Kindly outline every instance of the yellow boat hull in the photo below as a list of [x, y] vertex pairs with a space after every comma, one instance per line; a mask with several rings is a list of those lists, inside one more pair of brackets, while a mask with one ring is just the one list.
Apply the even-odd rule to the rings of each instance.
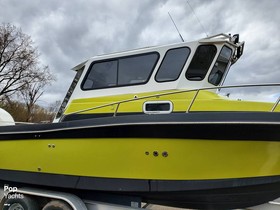
[[2, 169], [70, 175], [109, 178], [146, 179], [173, 180], [200, 180], [237, 178], [256, 177], [280, 175], [280, 142], [260, 141], [234, 141], [187, 139], [141, 139], [137, 138], [119, 139], [51, 139], [8, 141], [1, 141], [0, 153], [1, 157], [0, 164]]
[[139, 197], [146, 202], [189, 208], [208, 208], [215, 205], [215, 209], [238, 208], [260, 204], [276, 198], [280, 196], [280, 124], [280, 113], [206, 112], [204, 113], [188, 113], [161, 115], [135, 115], [67, 122], [45, 125], [11, 126], [3, 127], [0, 133], [0, 182], [4, 184], [14, 183], [25, 186], [36, 185], [72, 190], [79, 195], [84, 191], [90, 194], [98, 192]]

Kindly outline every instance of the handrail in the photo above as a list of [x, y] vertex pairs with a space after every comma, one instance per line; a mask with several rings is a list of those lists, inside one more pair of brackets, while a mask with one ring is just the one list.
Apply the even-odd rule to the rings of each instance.
[[200, 91], [199, 89], [198, 89], [195, 94], [186, 112], [188, 113], [190, 110], [195, 101], [195, 100], [197, 97]]
[[275, 102], [271, 110], [271, 112], [275, 112], [274, 111], [279, 103], [280, 102], [280, 98], [279, 96], [276, 102]]
[[[223, 86], [211, 87], [199, 88], [195, 89], [185, 90], [181, 90], [164, 93], [159, 93], [146, 96], [129, 99], [119, 101], [106, 104], [89, 108], [69, 113], [64, 115], [64, 117], [67, 116], [93, 110], [100, 109], [105, 107], [117, 105], [116, 109], [113, 115], [115, 117], [117, 114], [120, 105], [124, 103], [140, 100], [144, 99], [157, 97], [182, 93], [192, 92], [196, 92], [186, 112], [189, 112], [191, 109], [200, 91], [220, 89], [233, 88], [239, 88], [258, 87], [267, 87], [280, 86], [280, 83], [267, 83], [265, 84], [254, 84], [234, 85]], [[280, 101], [280, 96], [275, 103], [270, 111], [273, 112], [276, 108]]]

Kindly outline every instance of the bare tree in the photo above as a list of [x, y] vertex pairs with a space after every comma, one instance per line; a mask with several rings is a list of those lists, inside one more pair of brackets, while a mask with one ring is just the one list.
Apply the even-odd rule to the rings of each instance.
[[21, 29], [9, 24], [2, 24], [0, 27], [0, 100], [4, 101], [7, 104], [13, 104], [14, 95], [18, 96], [22, 100], [26, 106], [25, 121], [32, 121], [32, 117], [34, 117], [35, 104], [43, 93], [46, 86], [51, 84], [51, 82], [55, 80], [54, 76], [51, 74], [47, 66], [41, 66], [39, 60], [39, 54], [36, 48], [32, 47], [33, 43], [30, 36], [23, 33]]
[[0, 27], [0, 96], [7, 95], [11, 95], [29, 83], [32, 83], [38, 75], [37, 69], [39, 53], [38, 55], [37, 49], [32, 46], [33, 43], [30, 37], [22, 32], [21, 30], [9, 24], [2, 24]]
[[36, 74], [31, 82], [26, 82], [24, 86], [23, 85], [19, 91], [19, 95], [21, 99], [22, 98], [26, 106], [27, 110], [27, 117], [26, 122], [31, 122], [34, 116], [34, 107], [37, 101], [42, 95], [46, 86], [51, 84], [51, 82], [55, 80], [55, 77], [50, 73], [49, 68], [46, 66], [44, 67], [36, 70]]

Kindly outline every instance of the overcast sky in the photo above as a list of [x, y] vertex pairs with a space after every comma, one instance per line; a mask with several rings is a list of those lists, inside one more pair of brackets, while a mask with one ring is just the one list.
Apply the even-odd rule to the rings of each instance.
[[[120, 51], [142, 47], [179, 42], [181, 41], [168, 15], [168, 11], [172, 16], [185, 40], [190, 41], [205, 37], [205, 34], [211, 35], [219, 33], [239, 33], [241, 40], [245, 41], [245, 51], [243, 57], [232, 67], [225, 84], [272, 83], [280, 83], [280, 70], [279, 66], [280, 56], [279, 50], [280, 46], [280, 0], [274, 0], [187, 0], [149, 0], [30, 0], [0, 0], [0, 22], [10, 23], [22, 28], [23, 32], [31, 36], [41, 55], [40, 60], [44, 65], [48, 65], [57, 79], [41, 98], [41, 102], [49, 103], [58, 100], [62, 100], [75, 74], [70, 69], [81, 62], [95, 55]], [[198, 22], [202, 22], [203, 28]], [[191, 8], [195, 11], [195, 16]]]

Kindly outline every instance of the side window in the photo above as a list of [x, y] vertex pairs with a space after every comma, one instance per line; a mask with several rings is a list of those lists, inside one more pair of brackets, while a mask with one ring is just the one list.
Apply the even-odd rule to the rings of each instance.
[[112, 60], [114, 61], [109, 61], [100, 63], [96, 63], [92, 66], [90, 71], [88, 75], [87, 74], [87, 78], [83, 85], [83, 89], [89, 90], [90, 89], [102, 88], [106, 87], [115, 86], [117, 85], [117, 64], [118, 64], [116, 60]]
[[209, 83], [210, 83], [217, 86], [221, 81], [224, 74], [226, 70], [232, 54], [232, 49], [226, 46], [224, 46], [221, 51], [213, 68], [210, 74], [208, 79]]
[[123, 58], [119, 59], [119, 64], [118, 81], [118, 85], [124, 85], [137, 84], [146, 83], [150, 76], [158, 58], [158, 54], [148, 54], [144, 55], [136, 56], [125, 58]]
[[173, 49], [167, 51], [159, 69], [155, 77], [156, 81], [158, 82], [162, 82], [173, 81], [178, 79], [183, 68], [190, 53], [190, 49], [186, 47], [181, 48]]
[[216, 54], [217, 50], [215, 46], [213, 45], [200, 45], [197, 49], [191, 62], [186, 72], [186, 77], [188, 80], [195, 81], [200, 81], [204, 79]]
[[82, 85], [82, 90], [87, 90], [103, 88], [123, 86], [127, 85], [131, 85], [142, 84], [147, 82], [157, 62], [158, 58], [158, 53], [152, 53], [148, 54], [143, 54], [134, 56], [117, 58], [116, 59], [93, 63]]

